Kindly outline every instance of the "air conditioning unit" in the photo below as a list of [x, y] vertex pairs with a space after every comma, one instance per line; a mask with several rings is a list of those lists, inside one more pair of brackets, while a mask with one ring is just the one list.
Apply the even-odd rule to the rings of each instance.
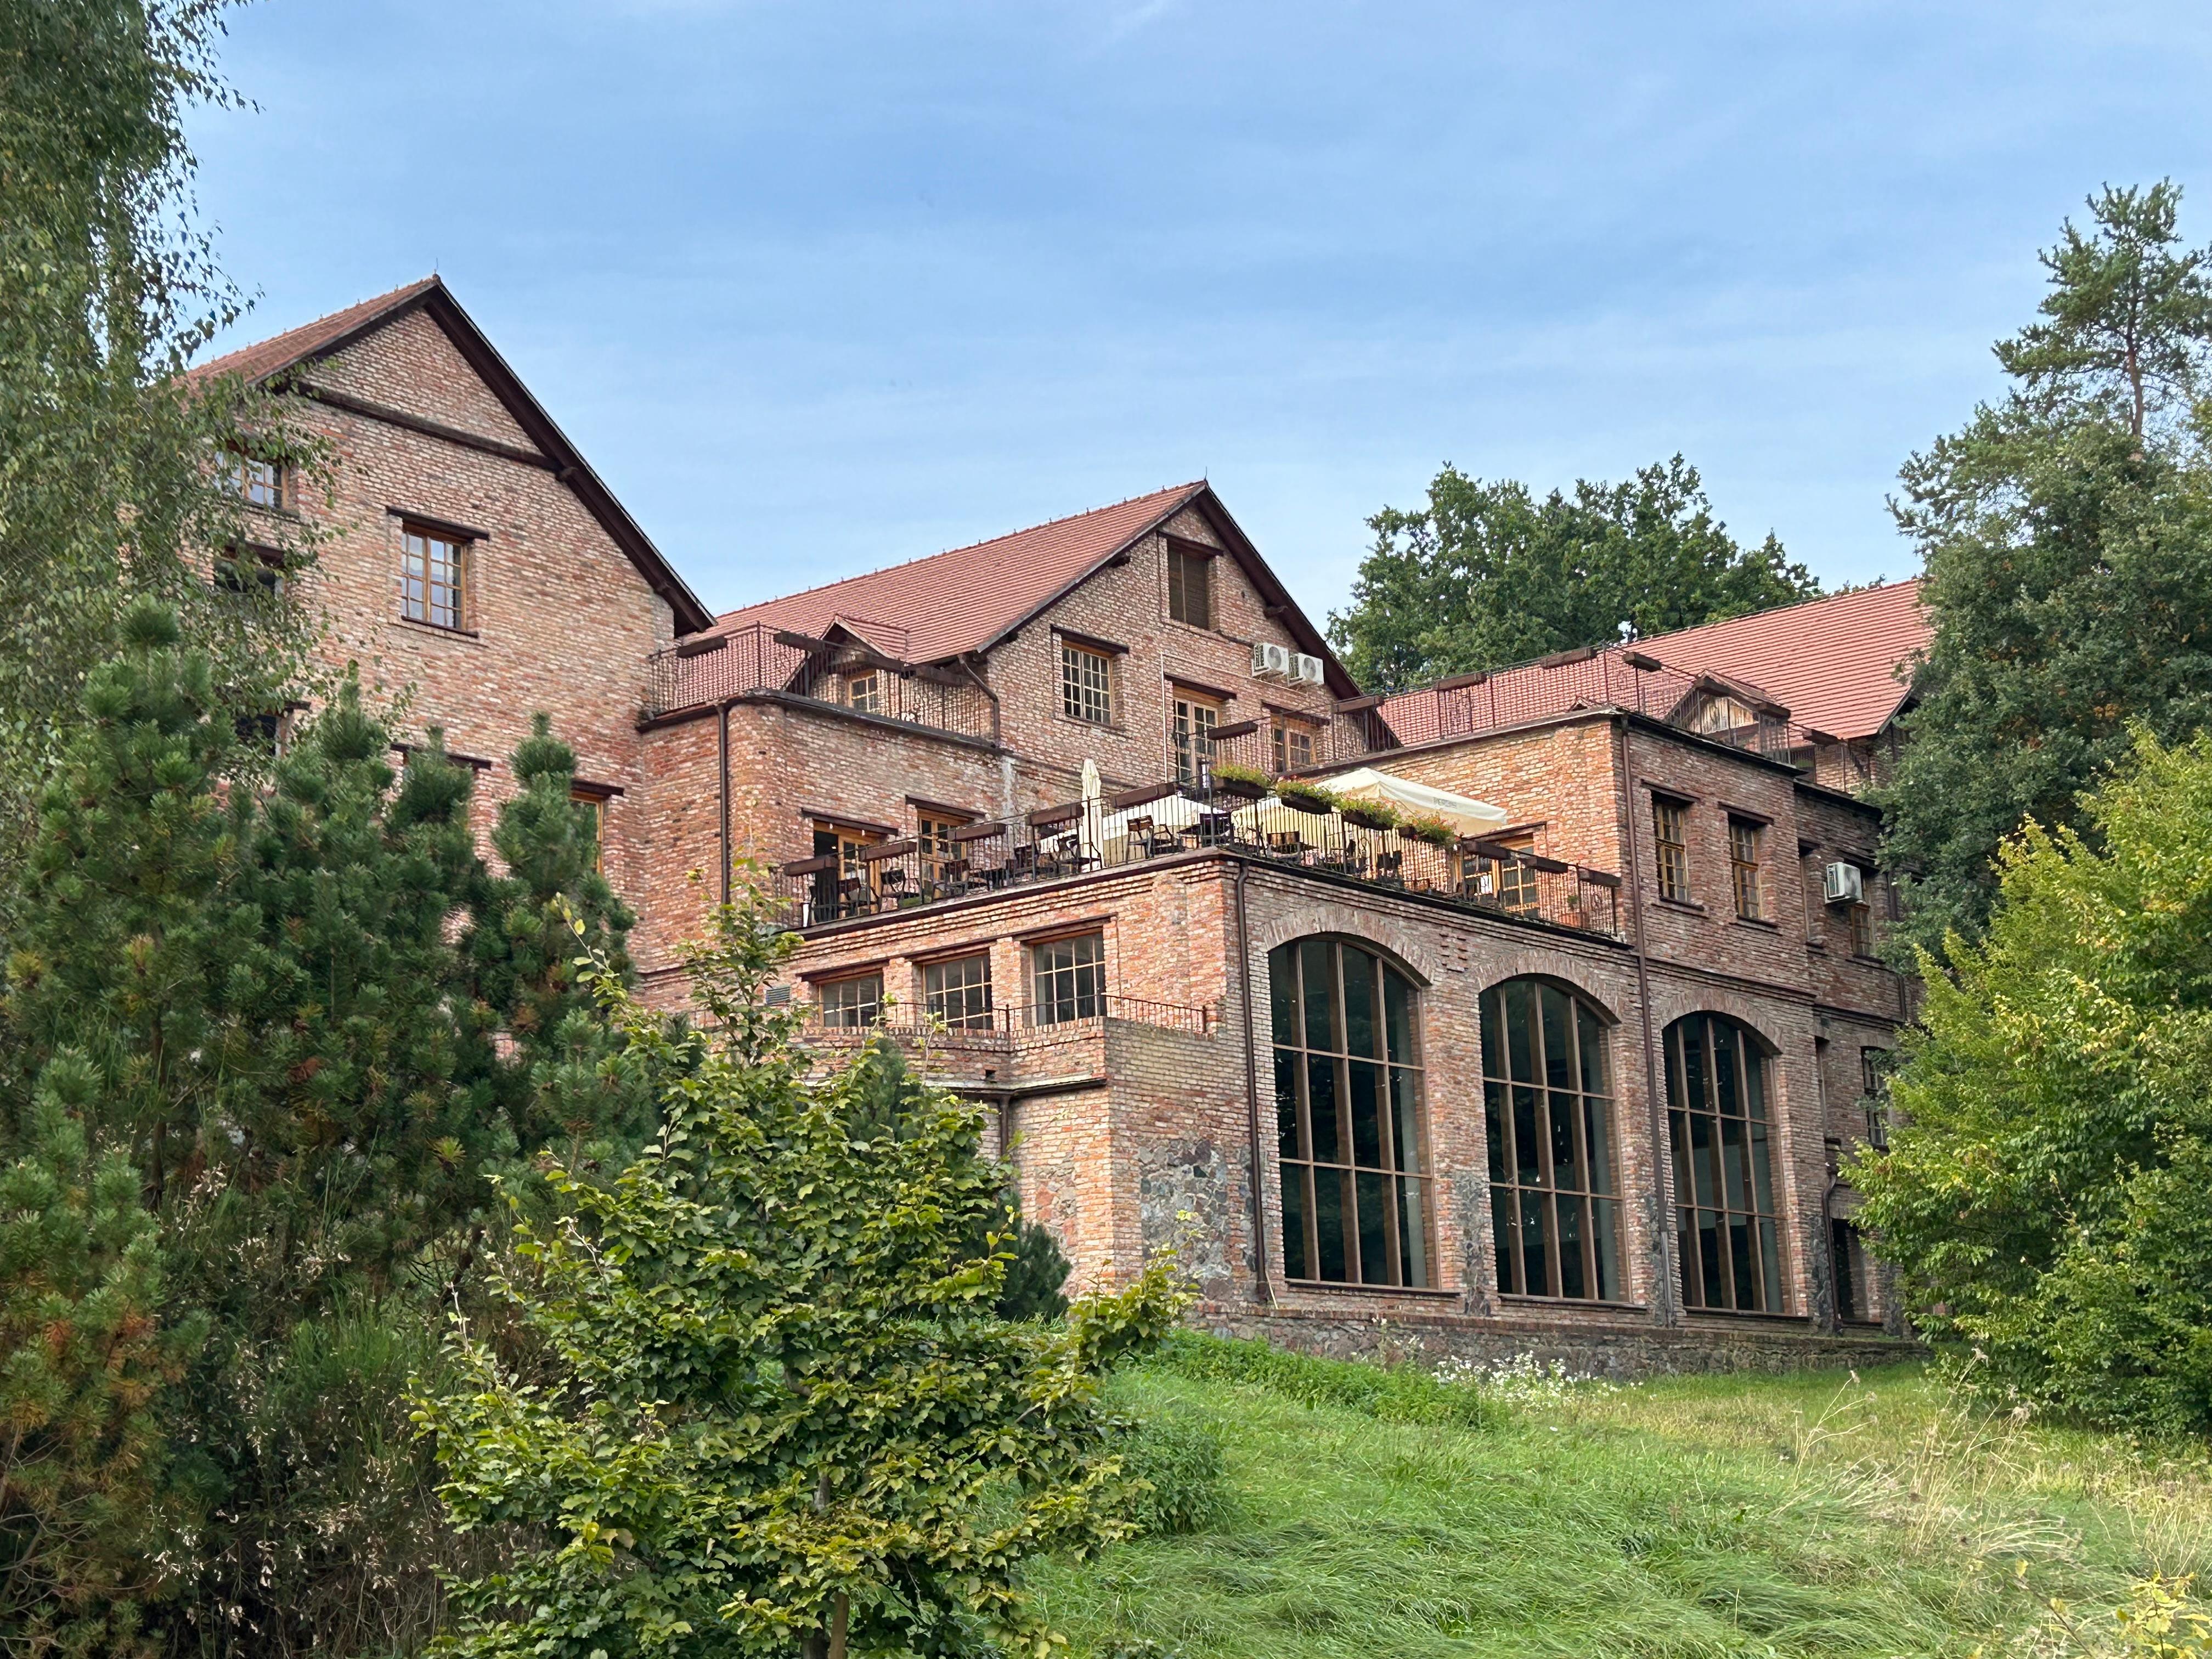
[[1285, 647], [1270, 642], [1258, 641], [1254, 644], [1252, 651], [1252, 673], [1256, 677], [1289, 678], [1291, 672], [1291, 654]]
[[1315, 684], [1322, 684], [1324, 676], [1323, 665], [1321, 658], [1299, 653], [1293, 657], [1291, 676], [1292, 679]]
[[1863, 881], [1862, 871], [1854, 864], [1839, 860], [1828, 863], [1824, 869], [1824, 894], [1826, 902], [1832, 904], [1860, 902], [1863, 897]]

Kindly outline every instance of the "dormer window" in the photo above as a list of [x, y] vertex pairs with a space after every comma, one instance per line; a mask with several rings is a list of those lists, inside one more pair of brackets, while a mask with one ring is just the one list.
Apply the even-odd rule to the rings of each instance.
[[1760, 722], [1760, 714], [1742, 700], [1723, 694], [1714, 693], [1704, 696], [1692, 711], [1686, 727], [1701, 734], [1725, 737], [1735, 732], [1755, 729]]
[[1211, 555], [1170, 544], [1167, 555], [1169, 613], [1172, 620], [1201, 629], [1212, 628], [1210, 584]]

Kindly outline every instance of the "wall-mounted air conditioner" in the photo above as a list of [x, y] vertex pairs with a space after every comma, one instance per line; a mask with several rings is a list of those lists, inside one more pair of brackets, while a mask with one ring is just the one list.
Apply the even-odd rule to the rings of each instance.
[[1319, 685], [1324, 680], [1324, 672], [1322, 659], [1316, 656], [1298, 653], [1292, 659], [1291, 678], [1295, 680]]
[[1252, 652], [1252, 673], [1256, 677], [1289, 678], [1291, 672], [1291, 654], [1285, 646], [1266, 641], [1254, 642]]
[[1862, 872], [1856, 865], [1843, 861], [1827, 863], [1824, 871], [1824, 895], [1826, 902], [1832, 904], [1860, 902], [1863, 897], [1863, 879]]

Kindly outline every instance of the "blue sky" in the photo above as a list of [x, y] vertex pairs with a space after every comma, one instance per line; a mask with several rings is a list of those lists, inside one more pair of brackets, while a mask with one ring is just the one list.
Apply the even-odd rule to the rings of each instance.
[[258, 110], [198, 118], [201, 207], [257, 309], [227, 343], [285, 328], [436, 268], [708, 604], [721, 609], [1205, 475], [1316, 618], [1343, 602], [1376, 508], [1413, 504], [1440, 463], [1550, 488], [1683, 452], [1740, 536], [1770, 530], [1831, 583], [1915, 568], [1883, 506], [1899, 462], [1996, 388], [1988, 343], [2026, 319], [2040, 292], [2033, 253], [2098, 184], [2173, 177], [2192, 190], [2184, 229], [2212, 228], [2212, 9], [2152, 3], [1460, 4], [1146, 0], [839, 3], [833, 0], [263, 0], [234, 16], [226, 68]]

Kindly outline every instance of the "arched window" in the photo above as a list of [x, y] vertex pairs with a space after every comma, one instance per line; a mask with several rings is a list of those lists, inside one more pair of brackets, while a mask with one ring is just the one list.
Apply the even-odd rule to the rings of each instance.
[[1501, 1292], [1601, 1300], [1621, 1300], [1619, 1186], [1616, 1176], [1613, 1098], [1604, 1018], [1587, 1001], [1547, 981], [1523, 978], [1493, 987], [1482, 994], [1482, 1054], [1493, 1226]]
[[1766, 1061], [1760, 1039], [1741, 1023], [1716, 1013], [1686, 1015], [1667, 1028], [1664, 1041], [1683, 1297], [1687, 1307], [1772, 1312], [1786, 1311], [1781, 1271], [1779, 1218], [1773, 1182]]
[[1423, 1126], [1417, 989], [1406, 976], [1357, 944], [1316, 938], [1277, 947], [1269, 956], [1275, 1082], [1281, 1164], [1284, 1267], [1290, 1279], [1396, 1286], [1431, 1287], [1431, 1205]]

